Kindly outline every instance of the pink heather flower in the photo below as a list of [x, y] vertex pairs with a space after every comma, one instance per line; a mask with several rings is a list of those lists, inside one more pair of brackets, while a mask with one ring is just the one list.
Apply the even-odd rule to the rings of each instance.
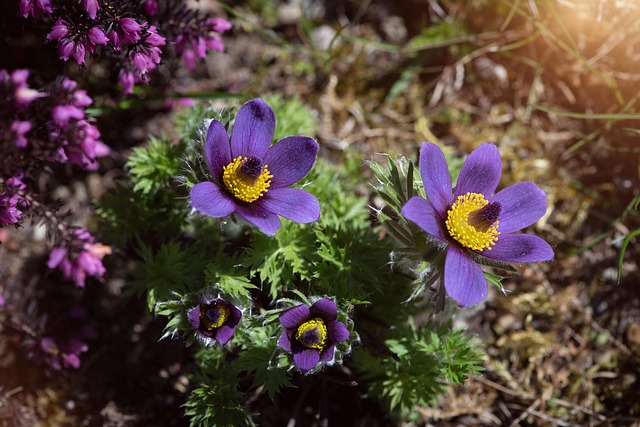
[[120, 37], [117, 31], [113, 30], [107, 34], [108, 39], [111, 41], [114, 46], [115, 47], [113, 47], [115, 51], [119, 51], [120, 50], [120, 46], [121, 40], [120, 42]]
[[72, 105], [57, 105], [52, 110], [52, 116], [53, 120], [58, 127], [66, 127], [71, 119], [80, 120], [84, 118], [84, 111], [79, 108]]
[[145, 40], [147, 44], [154, 47], [161, 46], [166, 44], [166, 39], [162, 36], [157, 33], [157, 29], [155, 25], [153, 25], [148, 28], [147, 32], [148, 34]]
[[54, 338], [48, 337], [43, 337], [40, 341], [39, 345], [40, 349], [44, 354], [46, 363], [54, 369], [59, 370], [71, 367], [77, 369], [80, 367], [80, 354], [88, 350], [88, 345], [81, 340], [74, 338], [69, 339], [61, 346]]
[[88, 37], [89, 41], [95, 45], [106, 45], [109, 41], [109, 40], [103, 31], [103, 30], [98, 27], [92, 27], [88, 32]]
[[74, 50], [72, 53], [78, 64], [84, 64], [85, 60], [85, 47], [83, 43], [79, 42], [77, 42]]
[[25, 139], [25, 134], [31, 130], [32, 126], [31, 122], [27, 121], [14, 120], [11, 125], [10, 129], [15, 136], [14, 144], [19, 148], [26, 148], [28, 142], [26, 138]]
[[147, 56], [140, 52], [135, 52], [132, 56], [134, 67], [142, 74], [146, 73], [148, 70], [147, 66], [148, 60]]
[[25, 18], [30, 15], [37, 19], [45, 12], [48, 13], [52, 13], [53, 11], [51, 0], [20, 0], [19, 6], [21, 15]]
[[73, 104], [78, 107], [86, 107], [92, 104], [92, 100], [87, 94], [85, 90], [78, 90], [73, 93]]
[[224, 45], [221, 38], [218, 35], [214, 34], [210, 34], [208, 39], [206, 41], [206, 46], [210, 49], [214, 51], [220, 52], [224, 51]]
[[140, 33], [142, 28], [140, 24], [136, 22], [133, 18], [122, 18], [120, 21], [120, 26], [123, 32], [122, 35], [122, 41], [127, 44], [137, 43], [141, 38]]
[[60, 57], [62, 60], [67, 61], [72, 54], [74, 50], [75, 46], [75, 44], [72, 40], [66, 39], [64, 39], [59, 42], [57, 46]]
[[151, 16], [155, 15], [158, 9], [158, 2], [155, 0], [145, 0], [144, 3], [144, 8], [147, 15]]
[[85, 9], [90, 19], [95, 19], [97, 15], [97, 11], [99, 10], [99, 1], [97, 0], [83, 0], [82, 2]]
[[57, 40], [61, 39], [65, 37], [69, 34], [69, 29], [66, 24], [62, 19], [58, 19], [52, 27], [51, 32], [47, 36], [47, 40]]
[[134, 78], [135, 80], [134, 74], [130, 71], [121, 71], [119, 78], [119, 82], [122, 86], [123, 88], [123, 92], [126, 94], [132, 94], [135, 81]]
[[218, 17], [214, 18], [211, 18], [207, 19], [207, 23], [211, 28], [214, 31], [220, 33], [226, 32], [232, 28], [232, 24], [228, 21], [222, 18], [216, 18]]
[[17, 86], [22, 86], [26, 84], [29, 75], [29, 71], [24, 69], [15, 69], [11, 74], [11, 81]]
[[9, 225], [18, 223], [23, 213], [17, 207], [19, 199], [18, 195], [11, 196], [5, 192], [0, 195], [0, 227], [5, 225]]
[[38, 98], [46, 96], [46, 95], [34, 89], [32, 89], [24, 85], [24, 86], [17, 88], [14, 95], [15, 97], [15, 101], [16, 105], [20, 108], [24, 108], [31, 104], [32, 101]]
[[78, 287], [84, 287], [86, 278], [88, 276], [102, 277], [106, 271], [102, 263], [103, 257], [111, 253], [111, 247], [97, 243], [93, 243], [94, 239], [85, 229], [78, 229], [73, 232], [75, 238], [80, 242], [85, 241], [81, 249], [71, 250], [65, 247], [57, 246], [51, 251], [47, 265], [51, 269], [58, 267], [64, 275], [65, 279], [74, 281]]
[[0, 295], [0, 308], [2, 308], [4, 306], [5, 302], [4, 298], [3, 297], [1, 293]]

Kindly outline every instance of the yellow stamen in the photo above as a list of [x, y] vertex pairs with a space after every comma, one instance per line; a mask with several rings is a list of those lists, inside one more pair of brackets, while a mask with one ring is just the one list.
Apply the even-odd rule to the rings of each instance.
[[270, 186], [272, 176], [270, 173], [267, 165], [262, 166], [255, 175], [247, 172], [243, 166], [251, 162], [260, 162], [257, 159], [238, 156], [223, 169], [223, 183], [226, 188], [233, 196], [242, 201], [250, 203], [255, 201], [265, 194]]
[[489, 227], [482, 227], [478, 228], [470, 224], [469, 217], [472, 213], [478, 211], [489, 203], [482, 194], [474, 193], [467, 193], [458, 197], [449, 210], [447, 214], [446, 226], [450, 236], [464, 246], [473, 250], [480, 251], [486, 249], [490, 250], [498, 239], [499, 232], [497, 231], [498, 225], [498, 221], [493, 222]]
[[315, 318], [303, 323], [298, 329], [295, 335], [296, 340], [303, 346], [307, 348], [311, 348], [319, 350], [323, 350], [327, 339], [327, 328], [323, 320], [319, 318]]
[[230, 314], [230, 309], [225, 305], [216, 303], [208, 306], [202, 306], [199, 315], [200, 320], [205, 327], [207, 331], [211, 331], [220, 327], [225, 323], [228, 318]]

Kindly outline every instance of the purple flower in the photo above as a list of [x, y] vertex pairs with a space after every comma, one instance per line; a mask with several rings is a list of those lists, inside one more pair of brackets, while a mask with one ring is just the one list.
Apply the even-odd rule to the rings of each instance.
[[469, 155], [462, 168], [453, 195], [451, 181], [445, 158], [439, 147], [431, 143], [423, 143], [420, 155], [420, 171], [428, 200], [414, 196], [402, 207], [402, 214], [438, 241], [447, 245], [444, 266], [444, 284], [447, 294], [461, 306], [473, 305], [485, 299], [487, 294], [487, 285], [482, 269], [472, 257], [470, 252], [489, 258], [505, 262], [534, 262], [554, 259], [553, 251], [547, 243], [537, 236], [526, 234], [511, 234], [536, 222], [546, 212], [546, 197], [544, 192], [531, 182], [523, 182], [512, 185], [494, 194], [501, 176], [501, 161], [499, 151], [494, 144], [484, 143]]
[[106, 45], [109, 41], [109, 40], [101, 28], [97, 27], [92, 27], [88, 32], [88, 38], [91, 43], [95, 45]]
[[102, 263], [102, 258], [111, 253], [111, 247], [98, 243], [94, 243], [94, 238], [85, 230], [81, 228], [73, 231], [73, 236], [74, 242], [66, 246], [57, 246], [51, 251], [47, 265], [50, 269], [58, 267], [63, 273], [65, 279], [74, 281], [77, 287], [84, 287], [87, 276], [93, 276], [100, 277], [104, 275], [106, 271]]
[[65, 37], [69, 34], [69, 29], [65, 21], [59, 18], [53, 26], [52, 25], [51, 31], [47, 36], [47, 40], [57, 40], [61, 39]]
[[303, 178], [309, 172], [315, 160], [319, 144], [311, 138], [300, 136], [286, 137], [271, 146], [275, 128], [275, 116], [271, 108], [261, 99], [255, 99], [243, 105], [238, 112], [230, 142], [226, 129], [220, 122], [212, 120], [206, 136], [205, 156], [214, 180], [196, 184], [191, 190], [191, 201], [196, 210], [208, 216], [219, 218], [236, 213], [269, 235], [274, 235], [280, 225], [279, 215], [301, 224], [317, 221], [320, 215], [319, 202], [314, 196], [304, 190], [288, 187]]
[[31, 130], [32, 126], [31, 122], [27, 121], [14, 120], [11, 125], [10, 129], [14, 136], [14, 143], [16, 147], [21, 148], [26, 148], [28, 143], [27, 139], [25, 138], [25, 134]]
[[40, 341], [39, 346], [41, 351], [43, 352], [46, 363], [54, 369], [58, 370], [71, 367], [77, 369], [80, 367], [80, 354], [88, 350], [88, 345], [82, 340], [75, 338], [71, 338], [66, 340], [63, 345], [59, 345], [58, 341], [50, 337], [43, 337]]
[[124, 94], [132, 94], [135, 81], [135, 75], [130, 71], [120, 71], [119, 82], [122, 85]]
[[345, 324], [337, 320], [337, 310], [335, 302], [327, 298], [322, 298], [309, 307], [305, 304], [299, 305], [286, 310], [280, 314], [279, 321], [285, 328], [278, 341], [278, 345], [285, 350], [293, 354], [294, 363], [299, 370], [306, 373], [311, 370], [320, 362], [329, 362], [333, 360], [335, 349], [335, 345], [348, 339], [350, 334]]
[[98, 0], [83, 0], [82, 2], [85, 9], [90, 19], [95, 19], [97, 15], [97, 11], [98, 11], [100, 7], [99, 2]]
[[225, 345], [232, 337], [239, 322], [242, 316], [242, 312], [227, 300], [220, 298], [213, 298], [209, 296], [204, 296], [199, 304], [188, 312], [188, 318], [191, 324], [196, 331], [199, 339], [206, 345], [213, 345], [216, 341], [221, 345]]
[[44, 13], [52, 13], [53, 11], [51, 0], [20, 0], [19, 6], [21, 15], [25, 18], [30, 15], [37, 19]]
[[64, 127], [68, 125], [71, 119], [80, 120], [84, 118], [84, 111], [81, 109], [72, 105], [56, 105], [52, 110], [52, 116], [53, 120], [58, 127]]

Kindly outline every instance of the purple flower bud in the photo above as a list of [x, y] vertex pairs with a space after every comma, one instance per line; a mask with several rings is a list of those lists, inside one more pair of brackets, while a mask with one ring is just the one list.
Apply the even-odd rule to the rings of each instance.
[[192, 49], [188, 49], [183, 52], [182, 57], [186, 67], [190, 70], [194, 69], [196, 65], [196, 58], [195, 54]]
[[92, 104], [92, 100], [87, 94], [85, 90], [78, 90], [73, 93], [73, 97], [74, 105], [78, 107], [86, 107]]
[[29, 71], [25, 69], [15, 69], [11, 74], [11, 80], [15, 85], [20, 86], [25, 85], [27, 81], [29, 75]]
[[206, 57], [206, 49], [207, 51], [206, 44], [204, 38], [199, 36], [194, 44], [194, 49], [199, 59], [205, 59]]
[[103, 31], [98, 27], [92, 27], [89, 31], [88, 33], [88, 37], [90, 42], [96, 45], [105, 45], [107, 44], [109, 40]]
[[157, 29], [155, 25], [153, 25], [148, 28], [147, 33], [148, 31], [148, 35], [146, 39], [147, 44], [154, 47], [161, 46], [166, 44], [166, 39], [162, 36], [157, 33]]
[[33, 9], [33, 0], [20, 0], [19, 6], [20, 8], [20, 13], [25, 19]]
[[140, 52], [134, 52], [132, 56], [134, 67], [142, 74], [146, 73], [148, 71], [147, 66], [148, 59], [147, 56]]
[[129, 71], [125, 71], [120, 74], [119, 78], [119, 82], [122, 86], [123, 88], [123, 92], [126, 94], [132, 94], [133, 92], [133, 87], [135, 82], [133, 73]]
[[47, 35], [47, 40], [58, 40], [63, 38], [69, 34], [69, 29], [64, 21], [59, 18], [52, 27], [52, 31]]
[[52, 110], [52, 117], [55, 123], [59, 127], [65, 127], [69, 122], [72, 119], [80, 120], [84, 118], [84, 111], [72, 105], [57, 105]]
[[61, 86], [61, 87], [67, 91], [72, 92], [76, 89], [78, 83], [66, 77], [62, 79]]
[[224, 51], [224, 45], [220, 37], [214, 34], [210, 34], [208, 39], [206, 40], [206, 44], [208, 48], [214, 51], [220, 52]]
[[120, 25], [123, 31], [122, 38], [123, 42], [130, 44], [130, 43], [134, 43], [140, 40], [140, 36], [141, 28], [140, 24], [136, 22], [133, 18], [124, 18], [120, 20]]
[[158, 9], [158, 2], [155, 0], [145, 0], [144, 4], [144, 8], [147, 15], [151, 16], [155, 15]]
[[14, 144], [19, 148], [25, 148], [28, 142], [24, 135], [31, 130], [32, 126], [31, 122], [27, 121], [22, 121], [16, 120], [12, 122], [10, 129], [14, 133], [15, 137]]
[[95, 19], [97, 15], [97, 12], [99, 8], [99, 1], [97, 0], [83, 0], [83, 5], [90, 19]]
[[85, 47], [83, 43], [77, 42], [75, 48], [73, 52], [73, 55], [79, 65], [84, 64], [85, 60]]
[[232, 28], [232, 24], [228, 21], [222, 18], [210, 18], [206, 21], [213, 31], [220, 33], [225, 32], [231, 29]]
[[117, 31], [113, 30], [109, 32], [107, 36], [114, 46], [114, 50], [119, 51], [120, 49], [120, 37]]
[[25, 84], [25, 86], [17, 88], [14, 94], [14, 99], [16, 104], [19, 108], [23, 108], [27, 106], [34, 100], [38, 98], [46, 96], [46, 95], [34, 89], [29, 88]]
[[58, 43], [58, 52], [60, 56], [62, 60], [67, 61], [73, 52], [75, 47], [75, 43], [71, 40], [66, 39], [62, 40]]

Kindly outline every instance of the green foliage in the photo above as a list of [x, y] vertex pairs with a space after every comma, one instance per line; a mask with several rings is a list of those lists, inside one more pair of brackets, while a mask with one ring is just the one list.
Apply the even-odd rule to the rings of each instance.
[[416, 330], [409, 328], [398, 329], [390, 332], [391, 337], [383, 341], [387, 351], [382, 355], [360, 350], [354, 353], [357, 368], [365, 379], [371, 383], [370, 391], [387, 399], [391, 411], [410, 412], [416, 406], [433, 405], [449, 383], [462, 383], [471, 374], [479, 373], [482, 369], [482, 357], [479, 350], [461, 330], [453, 331], [446, 325], [436, 328], [429, 323]]
[[158, 139], [151, 136], [148, 149], [140, 147], [134, 149], [127, 162], [134, 192], [139, 192], [145, 195], [156, 191], [161, 187], [165, 187], [169, 185], [172, 178], [178, 175], [181, 162], [182, 148], [180, 145], [171, 145], [167, 138]]

